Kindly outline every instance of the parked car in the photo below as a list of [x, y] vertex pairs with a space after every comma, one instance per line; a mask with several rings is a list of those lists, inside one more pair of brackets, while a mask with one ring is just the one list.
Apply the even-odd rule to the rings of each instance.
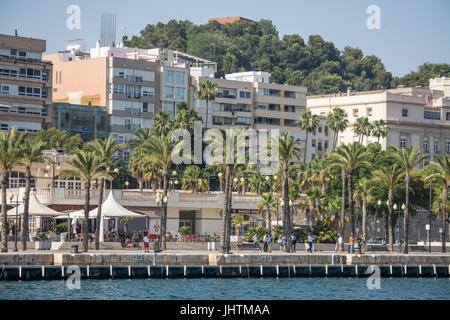
[[370, 244], [385, 244], [387, 243], [385, 239], [380, 237], [375, 237], [371, 239], [367, 242]]

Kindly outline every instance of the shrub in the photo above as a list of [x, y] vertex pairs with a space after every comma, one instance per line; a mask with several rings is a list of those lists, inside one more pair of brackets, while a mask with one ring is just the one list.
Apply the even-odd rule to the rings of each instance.
[[67, 232], [67, 223], [61, 223], [55, 226], [56, 228], [56, 233], [59, 234], [63, 232]]
[[181, 227], [178, 229], [178, 233], [179, 232], [183, 235], [189, 234], [190, 232], [190, 226], [186, 225]]
[[245, 241], [250, 242], [254, 241], [252, 239], [255, 234], [258, 236], [258, 240], [260, 243], [263, 239], [264, 235], [269, 233], [268, 229], [264, 227], [260, 226], [262, 227], [252, 227], [248, 229], [248, 231], [245, 236]]

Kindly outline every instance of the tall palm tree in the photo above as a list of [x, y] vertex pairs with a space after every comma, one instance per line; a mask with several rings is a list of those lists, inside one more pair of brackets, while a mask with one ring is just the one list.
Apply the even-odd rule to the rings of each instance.
[[60, 175], [63, 178], [77, 178], [84, 183], [85, 191], [84, 217], [82, 230], [83, 234], [83, 251], [88, 252], [89, 211], [90, 205], [90, 195], [91, 183], [92, 181], [106, 176], [106, 168], [104, 160], [97, 156], [96, 152], [83, 150], [75, 153], [75, 158], [67, 160], [67, 163], [73, 167], [72, 169], [64, 169]]
[[1, 240], [2, 244], [1, 252], [8, 252], [8, 247], [7, 241], [8, 233], [7, 206], [7, 191], [9, 179], [9, 175], [15, 165], [18, 164], [21, 158], [21, 142], [26, 138], [26, 133], [17, 134], [17, 130], [14, 126], [10, 131], [6, 132], [4, 131], [0, 132], [0, 182], [2, 194], [1, 195], [2, 202], [1, 206]]
[[365, 136], [369, 137], [372, 131], [372, 125], [369, 121], [367, 117], [359, 117], [361, 118], [357, 118], [353, 128], [354, 133], [358, 135], [359, 137], [358, 142], [362, 144], [363, 144], [364, 136]]
[[447, 199], [448, 189], [450, 185], [450, 157], [447, 155], [440, 155], [437, 162], [432, 161], [429, 165], [429, 168], [432, 172], [430, 176], [425, 179], [429, 179], [434, 178], [442, 187], [442, 242], [442, 252], [446, 254], [447, 227], [446, 223], [448, 218], [447, 205]]
[[371, 202], [372, 198], [372, 187], [371, 183], [368, 178], [362, 177], [358, 182], [355, 189], [354, 198], [360, 200], [362, 203], [362, 234], [364, 238], [366, 238], [367, 216], [367, 205]]
[[217, 89], [218, 87], [217, 83], [213, 82], [209, 80], [204, 80], [199, 83], [199, 89], [196, 93], [197, 97], [202, 100], [206, 100], [206, 122], [205, 127], [207, 130], [208, 126], [208, 102], [214, 100], [218, 95]]
[[144, 155], [143, 155], [141, 150], [136, 150], [133, 154], [128, 160], [128, 167], [131, 174], [138, 182], [139, 186], [139, 190], [142, 191], [143, 190], [143, 186], [146, 178], [145, 173], [146, 175], [146, 168], [145, 163], [146, 165], [145, 159], [142, 158], [146, 156]]
[[255, 171], [254, 173], [250, 175], [249, 180], [249, 187], [251, 192], [255, 192], [256, 194], [260, 195], [267, 189], [267, 185], [264, 177], [261, 173], [260, 171]]
[[[128, 142], [128, 145], [130, 149], [134, 149], [138, 148], [141, 144], [151, 136], [154, 134], [151, 129], [147, 128], [141, 128], [134, 132], [133, 131], [133, 135], [131, 138]], [[158, 125], [164, 127], [164, 124], [162, 124], [159, 121]], [[162, 118], [162, 114], [157, 117]]]
[[[168, 184], [168, 175], [170, 167], [172, 164], [172, 153], [180, 141], [172, 142], [172, 136], [169, 132], [168, 134], [159, 136], [151, 136], [146, 140], [143, 143], [140, 148], [146, 153], [146, 157], [148, 161], [160, 167], [162, 171], [163, 185], [163, 192], [162, 199], [167, 198]], [[166, 236], [167, 214], [167, 204], [163, 202], [162, 209], [162, 220], [160, 242], [162, 250], [166, 250]]]
[[342, 109], [337, 107], [336, 106], [328, 116], [327, 124], [329, 128], [333, 131], [333, 149], [337, 148], [337, 144], [338, 134], [345, 131], [347, 127], [349, 120], [348, 120], [346, 112]]
[[405, 198], [404, 221], [404, 239], [405, 245], [403, 251], [404, 255], [408, 253], [409, 229], [409, 203], [410, 175], [414, 167], [420, 163], [426, 156], [420, 154], [419, 147], [415, 146], [414, 148], [400, 149], [393, 147], [388, 154], [389, 158], [398, 163], [398, 164], [401, 169], [404, 176], [405, 182]]
[[319, 187], [315, 186], [313, 186], [308, 190], [306, 194], [306, 198], [308, 201], [310, 205], [309, 224], [311, 226], [314, 224], [317, 218], [321, 219], [320, 208], [320, 202], [323, 198], [322, 192], [321, 191]]
[[372, 172], [372, 181], [388, 189], [388, 215], [387, 219], [388, 233], [388, 238], [389, 250], [393, 253], [393, 213], [392, 209], [394, 200], [393, 190], [395, 185], [398, 183], [402, 176], [401, 172], [398, 167], [396, 163], [392, 164], [386, 163], [378, 169], [377, 169]]
[[257, 209], [262, 210], [264, 210], [266, 219], [266, 226], [269, 231], [269, 232], [272, 236], [271, 214], [276, 210], [277, 199], [274, 196], [272, 192], [268, 192], [267, 194], [263, 194], [261, 197], [261, 202], [257, 205]]
[[[163, 135], [167, 135], [170, 130], [172, 127], [172, 121], [171, 119], [168, 111], [161, 110], [155, 115], [153, 119], [154, 123], [153, 125], [153, 129], [156, 135], [160, 136]], [[148, 141], [149, 137], [151, 136], [146, 136], [144, 141]]]
[[194, 122], [197, 121], [201, 120], [201, 119], [195, 110], [189, 109], [179, 109], [176, 113], [174, 124], [174, 128], [177, 129], [183, 129], [187, 130], [192, 134], [194, 130]]
[[317, 115], [313, 115], [310, 111], [306, 111], [301, 114], [301, 117], [299, 121], [298, 121], [302, 130], [306, 131], [305, 151], [303, 159], [304, 164], [306, 160], [308, 142], [308, 138], [310, 133], [315, 132], [316, 129], [319, 123], [319, 120]]
[[182, 178], [182, 189], [187, 190], [191, 189], [193, 193], [199, 191], [201, 191], [202, 187], [202, 186], [206, 181], [205, 173], [204, 169], [203, 169], [196, 165], [190, 165], [184, 170]]
[[349, 208], [350, 223], [352, 232], [355, 233], [355, 226], [353, 198], [353, 177], [357, 169], [361, 167], [370, 167], [370, 163], [366, 161], [370, 154], [366, 150], [360, 143], [355, 142], [351, 144], [345, 144], [339, 147], [335, 150], [330, 153], [328, 158], [331, 166], [338, 167], [345, 170], [347, 177], [348, 200]]
[[[116, 144], [115, 140], [110, 136], [105, 139], [97, 139], [94, 141], [89, 142], [86, 146], [86, 149], [95, 153], [96, 157], [103, 162], [105, 171], [104, 174], [107, 174], [106, 170], [113, 162], [117, 158], [116, 154], [118, 150], [123, 149], [126, 147], [124, 144]], [[103, 200], [103, 196], [105, 184], [105, 178], [101, 176], [100, 181], [100, 185], [98, 205], [97, 212], [96, 225], [95, 250], [99, 250], [100, 232], [100, 225], [102, 221], [101, 217]]]
[[380, 138], [383, 138], [387, 136], [388, 130], [386, 125], [387, 125], [386, 121], [382, 119], [378, 119], [380, 120], [375, 120], [373, 123], [371, 136], [372, 135], [376, 137], [377, 137], [377, 141], [378, 143], [380, 142]]
[[290, 209], [289, 200], [289, 177], [288, 170], [291, 163], [296, 160], [301, 160], [300, 141], [292, 136], [288, 133], [286, 133], [274, 138], [278, 138], [274, 141], [278, 143], [280, 164], [281, 164], [283, 171], [283, 190], [282, 188], [283, 195], [283, 199], [284, 205], [282, 206], [283, 210], [283, 235], [287, 238], [286, 245], [286, 251], [291, 253], [291, 241], [292, 229]]
[[43, 151], [46, 147], [46, 143], [42, 141], [32, 141], [27, 139], [22, 142], [21, 148], [21, 156], [20, 163], [25, 166], [25, 192], [24, 207], [22, 217], [22, 249], [25, 250], [27, 249], [28, 232], [29, 208], [29, 202], [31, 186], [31, 170], [33, 163], [41, 163], [49, 160], [43, 156]]

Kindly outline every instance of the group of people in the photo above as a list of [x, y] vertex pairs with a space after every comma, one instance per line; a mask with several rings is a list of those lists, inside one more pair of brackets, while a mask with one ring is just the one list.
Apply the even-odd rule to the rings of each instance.
[[[270, 234], [265, 234], [263, 238], [263, 251], [266, 252], [272, 252], [272, 247], [274, 240], [273, 236]], [[286, 238], [285, 236], [281, 236], [278, 238], [278, 242], [280, 246], [280, 250], [283, 252], [286, 252]], [[294, 253], [296, 250], [296, 242], [297, 240], [295, 235], [291, 235], [291, 242]], [[256, 249], [259, 250], [258, 237], [259, 236], [255, 234], [253, 237], [253, 242]]]
[[[349, 238], [349, 253], [354, 253], [356, 248], [358, 249], [359, 253], [365, 252], [364, 251], [365, 246], [366, 240], [362, 235], [358, 234], [355, 238], [352, 232]], [[336, 243], [335, 252], [343, 252], [344, 250], [344, 243], [342, 235], [339, 232], [336, 239]]]

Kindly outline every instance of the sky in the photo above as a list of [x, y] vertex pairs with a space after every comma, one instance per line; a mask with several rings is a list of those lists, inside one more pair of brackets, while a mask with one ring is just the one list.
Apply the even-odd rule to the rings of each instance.
[[[0, 33], [13, 35], [16, 28], [19, 36], [38, 38], [47, 40], [47, 53], [54, 53], [65, 48], [70, 39], [82, 39], [86, 49], [94, 47], [96, 40], [100, 40], [100, 12], [116, 12], [117, 24], [116, 30], [118, 41], [125, 33], [130, 37], [138, 34], [148, 24], [154, 24], [171, 20], [189, 20], [196, 24], [207, 24], [208, 18], [240, 16], [255, 20], [266, 19], [271, 20], [278, 30], [280, 38], [285, 34], [299, 34], [307, 41], [310, 34], [317, 34], [334, 43], [339, 49], [349, 46], [361, 48], [366, 55], [373, 54], [380, 57], [386, 68], [395, 76], [403, 76], [425, 62], [440, 63], [450, 63], [450, 0], [308, 0], [228, 0], [224, 1], [208, 0], [173, 0], [167, 1], [139, 0], [21, 0], [8, 1], [0, 0]], [[67, 29], [66, 22], [70, 15], [66, 12], [69, 5], [77, 5], [80, 9], [80, 29]], [[371, 18], [372, 13], [365, 13], [370, 5], [378, 5], [380, 16], [380, 29], [368, 29], [367, 20]]]

